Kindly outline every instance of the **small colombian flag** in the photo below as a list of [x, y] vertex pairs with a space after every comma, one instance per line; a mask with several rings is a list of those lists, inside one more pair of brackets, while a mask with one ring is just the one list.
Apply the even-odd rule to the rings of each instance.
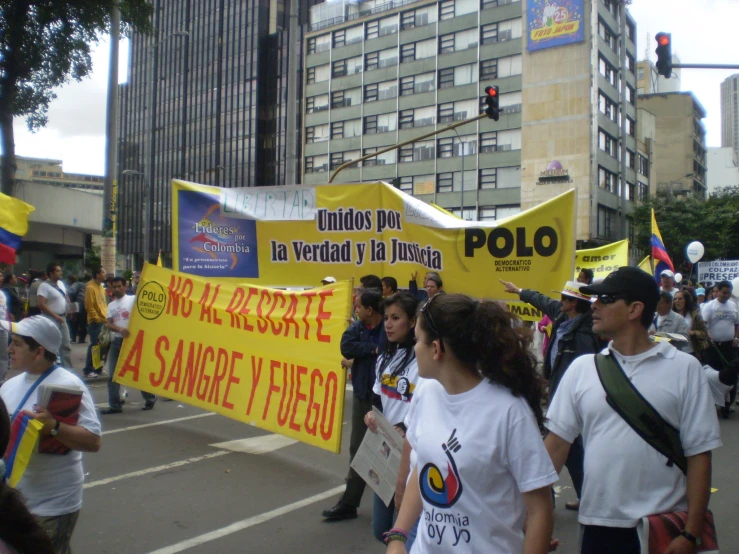
[[28, 231], [28, 216], [36, 208], [22, 201], [4, 194], [0, 193], [0, 263], [13, 264], [16, 262], [16, 252], [20, 249], [21, 239]]
[[39, 436], [40, 431], [43, 426], [42, 423], [20, 412], [11, 424], [10, 440], [4, 457], [5, 461], [6, 469], [5, 477], [11, 487], [16, 487], [20, 481], [29, 463], [35, 449]]
[[655, 279], [659, 282], [661, 273], [666, 270], [671, 270], [674, 274], [674, 266], [666, 250], [665, 246], [658, 228], [655, 216], [654, 209], [652, 209], [651, 228], [652, 232], [651, 237], [652, 256], [655, 263], [655, 269], [654, 273]]

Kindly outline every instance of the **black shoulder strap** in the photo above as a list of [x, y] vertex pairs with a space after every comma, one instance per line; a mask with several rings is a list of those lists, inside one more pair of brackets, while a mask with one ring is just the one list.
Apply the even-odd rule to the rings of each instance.
[[613, 355], [595, 354], [595, 363], [599, 378], [606, 393], [606, 401], [643, 440], [668, 459], [668, 466], [676, 465], [683, 473], [687, 475], [687, 460], [682, 447], [679, 430], [667, 422], [633, 385]]

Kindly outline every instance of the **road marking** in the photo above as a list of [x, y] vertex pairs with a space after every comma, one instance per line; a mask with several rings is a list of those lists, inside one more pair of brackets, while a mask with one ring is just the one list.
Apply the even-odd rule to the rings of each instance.
[[274, 451], [289, 446], [299, 441], [281, 435], [273, 434], [267, 435], [243, 439], [224, 442], [208, 445], [212, 447], [235, 452], [258, 455]]
[[138, 477], [187, 465], [193, 463], [226, 455], [232, 452], [225, 450], [212, 453], [206, 455], [192, 458], [133, 472], [83, 484], [83, 489], [86, 489], [108, 484], [129, 478]]
[[217, 413], [209, 412], [206, 413], [166, 420], [145, 424], [115, 429], [107, 431], [103, 431], [102, 435], [108, 435], [122, 432], [135, 430], [173, 423], [217, 415]]
[[261, 514], [247, 518], [224, 527], [196, 537], [182, 541], [173, 545], [165, 547], [150, 553], [151, 554], [175, 554], [200, 545], [246, 529], [276, 518], [310, 505], [332, 497], [344, 491], [346, 485], [342, 485], [324, 492]]

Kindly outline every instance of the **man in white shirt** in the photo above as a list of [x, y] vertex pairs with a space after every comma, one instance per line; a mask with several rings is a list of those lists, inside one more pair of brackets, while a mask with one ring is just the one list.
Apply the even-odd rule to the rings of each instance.
[[[721, 281], [716, 286], [718, 291], [715, 299], [703, 305], [701, 314], [706, 324], [709, 338], [712, 344], [704, 351], [704, 361], [714, 369], [718, 370], [734, 361], [737, 357], [737, 346], [739, 346], [739, 309], [736, 304], [731, 298], [733, 287], [730, 281]], [[729, 419], [729, 408], [736, 399], [736, 385], [730, 393], [730, 400], [722, 409], [722, 415], [724, 419]]]
[[[0, 396], [7, 407], [12, 419], [22, 413], [44, 424], [39, 434], [43, 437], [51, 436], [71, 450], [64, 454], [34, 453], [25, 471], [16, 488], [23, 496], [29, 511], [37, 517], [52, 541], [55, 552], [63, 554], [70, 552], [69, 543], [81, 508], [84, 478], [81, 452], [97, 452], [101, 444], [101, 429], [90, 393], [80, 379], [72, 373], [61, 368], [55, 363], [62, 336], [57, 326], [47, 317], [33, 316], [16, 323], [2, 322], [2, 326], [11, 332], [10, 359], [11, 369], [23, 372], [0, 386]], [[61, 423], [46, 409], [38, 407], [38, 386], [42, 383], [46, 385], [60, 385], [82, 390], [82, 398], [76, 424]]]
[[40, 284], [37, 293], [38, 307], [43, 315], [53, 321], [60, 331], [62, 339], [60, 348], [56, 355], [65, 369], [73, 370], [71, 355], [71, 343], [69, 329], [66, 320], [68, 301], [66, 293], [61, 287], [62, 283], [62, 269], [57, 263], [52, 263], [47, 266], [48, 280]]
[[[119, 357], [123, 339], [129, 337], [128, 327], [131, 315], [134, 309], [135, 296], [126, 294], [126, 280], [121, 277], [114, 277], [111, 283], [113, 300], [108, 305], [108, 315], [106, 326], [112, 331], [111, 344], [108, 356], [108, 383], [109, 407], [101, 410], [102, 415], [122, 413], [122, 404], [120, 394], [120, 385], [114, 382], [115, 370]], [[142, 391], [145, 403], [141, 410], [152, 410], [157, 399], [156, 395]]]
[[721, 446], [718, 422], [708, 382], [698, 361], [665, 342], [655, 344], [649, 339], [648, 332], [659, 296], [657, 284], [648, 273], [633, 267], [621, 267], [599, 284], [581, 288], [582, 293], [595, 295], [593, 331], [613, 339], [603, 354], [613, 356], [633, 385], [664, 419], [679, 431], [680, 441], [687, 463], [687, 476], [639, 435], [605, 400], [606, 394], [595, 365], [595, 356], [583, 356], [575, 360], [563, 378], [547, 413], [549, 434], [544, 441], [557, 470], [561, 470], [573, 440], [582, 433], [585, 448], [584, 481], [578, 520], [583, 526], [581, 554], [641, 554], [641, 548], [636, 528], [642, 517], [667, 512], [688, 510], [688, 518], [683, 534], [672, 541], [665, 554], [692, 554], [702, 531], [710, 494], [711, 450]]
[[669, 293], [672, 298], [677, 291], [675, 287], [674, 273], [670, 270], [665, 270], [660, 274], [661, 282], [661, 291]]

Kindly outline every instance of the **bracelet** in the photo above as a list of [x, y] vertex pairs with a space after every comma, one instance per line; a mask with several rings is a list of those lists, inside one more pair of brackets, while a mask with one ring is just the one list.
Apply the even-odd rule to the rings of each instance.
[[407, 533], [403, 530], [398, 528], [393, 528], [386, 532], [382, 535], [384, 544], [388, 544], [392, 541], [399, 541], [403, 543], [407, 542], [408, 537]]

